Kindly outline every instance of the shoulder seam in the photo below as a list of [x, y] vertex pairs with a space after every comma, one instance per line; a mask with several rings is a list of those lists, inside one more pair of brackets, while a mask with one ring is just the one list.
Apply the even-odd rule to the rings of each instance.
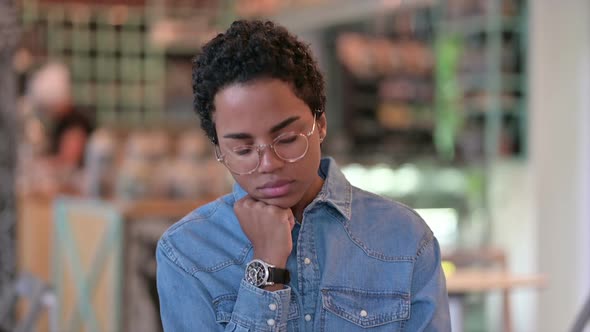
[[[220, 198], [214, 201], [209, 203], [213, 205], [210, 211], [206, 214], [202, 214], [197, 212], [200, 207], [193, 211], [188, 215], [177, 223], [171, 226], [166, 232], [166, 233], [171, 235], [175, 233], [177, 229], [187, 223], [200, 220], [209, 218], [216, 212], [220, 205]], [[195, 213], [197, 215], [190, 216]]]
[[425, 233], [420, 242], [420, 246], [417, 252], [416, 257], [420, 257], [421, 255], [424, 251], [427, 246], [433, 242], [434, 237], [431, 230], [430, 232], [430, 230]]
[[161, 238], [158, 244], [158, 246], [165, 256], [167, 258], [175, 265], [182, 269], [183, 271], [189, 275], [192, 275], [188, 269], [182, 264], [180, 262], [177, 255], [176, 254], [174, 249], [169, 245], [167, 240], [165, 238]]

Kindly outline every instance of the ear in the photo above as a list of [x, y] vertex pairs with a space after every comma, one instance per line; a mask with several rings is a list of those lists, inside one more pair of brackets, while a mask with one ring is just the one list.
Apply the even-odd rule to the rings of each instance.
[[325, 112], [321, 112], [323, 113], [318, 117], [317, 121], [317, 125], [320, 141], [320, 143], [324, 140], [327, 134], [327, 121], [326, 117]]

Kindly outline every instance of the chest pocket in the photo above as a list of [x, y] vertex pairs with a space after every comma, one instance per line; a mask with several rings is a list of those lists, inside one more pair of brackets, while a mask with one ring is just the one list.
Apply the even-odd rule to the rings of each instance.
[[359, 290], [343, 289], [322, 289], [322, 331], [366, 331], [367, 328], [371, 331], [401, 331], [404, 321], [410, 317], [410, 298], [408, 294], [392, 293], [368, 292]]

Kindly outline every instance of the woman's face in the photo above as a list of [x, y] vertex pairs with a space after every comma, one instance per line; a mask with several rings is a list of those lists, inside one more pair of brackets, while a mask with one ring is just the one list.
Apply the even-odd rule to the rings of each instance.
[[59, 139], [58, 156], [63, 164], [72, 167], [78, 167], [81, 161], [84, 157], [84, 148], [87, 142], [88, 136], [83, 127], [76, 126], [68, 129], [62, 133]]
[[[277, 79], [263, 79], [251, 82], [233, 84], [219, 91], [215, 97], [215, 112], [213, 116], [217, 134], [219, 147], [222, 154], [227, 154], [236, 147], [251, 144], [257, 145], [271, 144], [276, 137], [287, 132], [310, 133], [314, 123], [314, 117], [309, 107], [294, 94], [289, 84]], [[320, 146], [320, 139], [326, 136], [326, 119], [324, 113], [316, 119], [315, 131], [308, 137], [309, 145], [306, 155], [298, 161], [290, 163], [279, 158], [269, 146], [261, 150], [259, 167], [252, 173], [244, 175], [231, 173], [237, 183], [253, 198], [271, 205], [302, 211], [315, 197], [321, 188], [323, 182], [318, 173], [321, 155]]]

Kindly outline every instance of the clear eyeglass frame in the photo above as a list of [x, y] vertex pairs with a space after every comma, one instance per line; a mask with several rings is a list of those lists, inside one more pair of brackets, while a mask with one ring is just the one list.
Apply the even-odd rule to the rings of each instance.
[[[219, 144], [215, 144], [215, 149], [216, 159], [233, 173], [240, 175], [248, 175], [254, 173], [260, 165], [260, 161], [262, 157], [262, 153], [267, 147], [270, 148], [277, 157], [282, 160], [289, 163], [293, 163], [298, 161], [305, 157], [309, 148], [309, 138], [315, 130], [318, 111], [314, 115], [314, 119], [312, 127], [310, 131], [306, 133], [300, 132], [301, 133], [293, 132], [287, 132], [280, 135], [275, 138], [271, 144], [251, 144], [239, 146], [240, 149], [249, 148], [256, 150], [258, 158], [257, 157], [257, 162], [254, 168], [248, 171], [235, 170], [235, 167], [231, 167], [227, 160], [227, 156], [222, 153]], [[293, 158], [286, 158], [277, 153], [276, 148], [276, 144], [287, 137], [291, 137], [292, 136], [300, 136], [304, 138], [305, 142], [305, 148], [301, 155]]]

